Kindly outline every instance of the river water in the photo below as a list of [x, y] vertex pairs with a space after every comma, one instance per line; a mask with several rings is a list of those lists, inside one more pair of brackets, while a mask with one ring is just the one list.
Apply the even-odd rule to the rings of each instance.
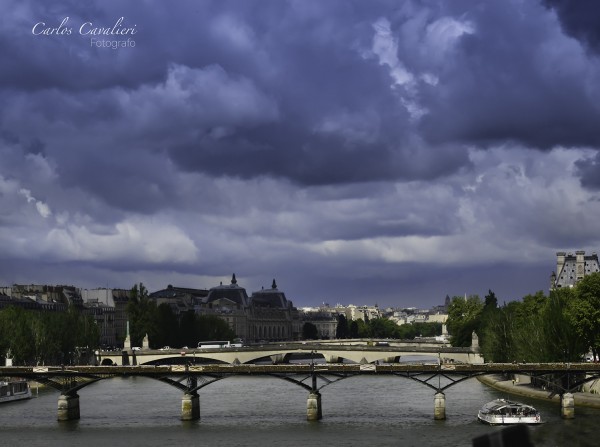
[[[0, 445], [38, 447], [62, 446], [109, 447], [162, 446], [304, 446], [309, 445], [342, 446], [470, 446], [474, 437], [492, 434], [502, 429], [484, 425], [476, 421], [477, 411], [482, 404], [497, 397], [507, 397], [471, 378], [446, 390], [446, 421], [433, 421], [433, 390], [414, 381], [399, 377], [382, 376], [350, 377], [322, 388], [323, 419], [318, 422], [306, 422], [307, 391], [293, 384], [274, 378], [252, 377], [234, 377], [215, 382], [200, 390], [201, 421], [180, 422], [181, 392], [166, 384], [147, 378], [112, 378], [95, 383], [79, 391], [81, 420], [58, 423], [56, 419], [58, 391], [42, 388], [33, 400], [0, 405]], [[535, 446], [598, 446], [597, 429], [600, 420], [600, 410], [577, 408], [575, 420], [561, 420], [557, 403], [518, 398], [537, 407], [546, 421], [544, 425], [530, 428], [530, 436]]]

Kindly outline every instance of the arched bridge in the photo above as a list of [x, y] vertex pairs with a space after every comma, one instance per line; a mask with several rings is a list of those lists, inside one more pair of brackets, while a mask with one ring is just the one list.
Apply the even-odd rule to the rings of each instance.
[[107, 352], [102, 351], [98, 353], [97, 363], [104, 365], [123, 365], [168, 364], [194, 364], [210, 362], [217, 362], [235, 365], [252, 363], [266, 359], [275, 364], [286, 363], [295, 358], [306, 359], [313, 359], [322, 358], [328, 363], [337, 363], [348, 362], [362, 364], [381, 362], [390, 363], [396, 363], [407, 357], [432, 358], [448, 361], [472, 364], [483, 364], [483, 357], [479, 354], [478, 349], [469, 347], [461, 348], [442, 346], [421, 346], [417, 345], [389, 346], [346, 345], [329, 343], [284, 343], [236, 348], [147, 350]]

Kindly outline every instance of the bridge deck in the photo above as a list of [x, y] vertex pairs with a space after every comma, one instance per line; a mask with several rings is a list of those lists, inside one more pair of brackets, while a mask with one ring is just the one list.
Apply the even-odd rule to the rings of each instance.
[[469, 364], [435, 363], [411, 364], [315, 364], [289, 364], [267, 365], [244, 364], [240, 365], [220, 364], [192, 365], [193, 366], [176, 365], [102, 366], [91, 366], [83, 365], [63, 367], [52, 366], [46, 367], [0, 367], [0, 376], [26, 377], [35, 380], [35, 376], [77, 376], [81, 375], [100, 376], [124, 375], [133, 376], [188, 376], [208, 374], [229, 375], [245, 375], [294, 374], [311, 373], [313, 370], [321, 374], [333, 373], [356, 374], [436, 373], [459, 374], [526, 373], [540, 374], [551, 373], [600, 373], [600, 363], [503, 363]]
[[320, 390], [329, 384], [357, 375], [376, 375], [398, 376], [417, 381], [435, 391], [434, 406], [434, 419], [445, 419], [445, 390], [451, 386], [478, 375], [498, 373], [518, 373], [535, 375], [554, 374], [567, 378], [567, 384], [557, 384], [561, 397], [561, 410], [566, 418], [574, 418], [574, 403], [571, 392], [584, 382], [599, 377], [600, 363], [493, 364], [415, 363], [372, 364], [312, 363], [298, 364], [237, 364], [97, 366], [82, 365], [63, 367], [0, 367], [0, 376], [18, 377], [43, 383], [61, 392], [58, 401], [58, 421], [80, 419], [79, 390], [100, 380], [122, 376], [135, 376], [152, 378], [177, 388], [183, 392], [182, 403], [182, 420], [195, 420], [200, 418], [199, 390], [213, 382], [233, 376], [253, 376], [276, 377], [296, 384], [309, 392], [306, 409], [308, 421], [322, 419], [321, 395]]

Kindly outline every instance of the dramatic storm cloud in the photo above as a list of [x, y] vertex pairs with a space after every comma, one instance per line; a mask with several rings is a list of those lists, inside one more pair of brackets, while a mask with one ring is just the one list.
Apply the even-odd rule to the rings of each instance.
[[39, 283], [125, 288], [142, 281], [152, 291], [169, 285], [209, 288], [228, 281], [233, 272], [249, 292], [271, 285], [272, 278], [296, 305], [314, 305], [322, 302], [428, 307], [454, 295], [495, 293], [502, 302], [547, 289], [557, 251], [599, 249], [600, 189], [600, 30], [594, 3], [560, 0], [459, 1], [265, 0], [233, 1], [59, 2], [0, 0], [4, 12], [0, 20], [0, 103], [0, 284]]

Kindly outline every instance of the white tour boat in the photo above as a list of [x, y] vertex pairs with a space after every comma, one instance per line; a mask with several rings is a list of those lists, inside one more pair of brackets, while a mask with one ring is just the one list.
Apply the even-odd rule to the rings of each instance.
[[480, 410], [478, 414], [478, 420], [484, 423], [492, 425], [525, 424], [541, 424], [542, 422], [540, 413], [532, 406], [503, 399], [497, 399], [484, 405]]
[[24, 380], [16, 379], [0, 379], [0, 403], [28, 399], [32, 397], [32, 394], [28, 382]]

